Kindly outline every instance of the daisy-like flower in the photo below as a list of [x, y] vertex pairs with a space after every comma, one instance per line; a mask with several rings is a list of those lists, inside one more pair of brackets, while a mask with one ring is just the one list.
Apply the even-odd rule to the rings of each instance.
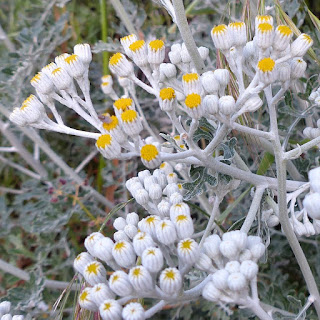
[[129, 50], [129, 46], [134, 42], [138, 40], [137, 36], [135, 34], [131, 34], [124, 37], [120, 38], [120, 42], [125, 52], [128, 57], [131, 57], [131, 50]]
[[125, 267], [127, 268], [131, 266], [135, 263], [136, 257], [132, 244], [130, 242], [123, 240], [116, 242], [112, 250], [112, 254], [115, 260], [120, 266]]
[[225, 96], [222, 96], [219, 100], [219, 112], [224, 115], [229, 116], [233, 114], [236, 110], [236, 103], [233, 97], [229, 95]]
[[122, 312], [122, 316], [124, 320], [144, 320], [145, 318], [145, 313], [144, 309], [140, 303], [135, 302], [131, 302], [124, 307]]
[[79, 304], [81, 308], [86, 309], [92, 311], [97, 311], [98, 309], [93, 297], [92, 292], [92, 288], [88, 287], [87, 287], [80, 293], [79, 298]]
[[[170, 219], [174, 222], [176, 217], [179, 215], [185, 215], [190, 216], [190, 209], [187, 203], [181, 202], [182, 203], [175, 204], [170, 207]], [[176, 184], [177, 190], [179, 190], [179, 188]], [[171, 196], [173, 193], [170, 194], [170, 195]]]
[[138, 113], [134, 110], [126, 110], [128, 111], [124, 111], [121, 115], [121, 121], [122, 127], [125, 133], [130, 136], [135, 136], [139, 134], [143, 129], [143, 127], [140, 119]]
[[189, 238], [181, 240], [178, 244], [177, 249], [178, 256], [181, 261], [187, 264], [194, 264], [197, 259], [199, 254], [198, 249], [198, 243], [194, 240]]
[[191, 93], [187, 95], [185, 101], [185, 107], [184, 109], [188, 114], [191, 118], [199, 119], [200, 118], [204, 115], [205, 111], [205, 109], [202, 103], [202, 99], [199, 93]]
[[96, 143], [96, 147], [105, 158], [110, 159], [118, 158], [120, 156], [121, 152], [121, 147], [117, 140], [113, 138], [110, 134], [103, 134], [97, 139]]
[[96, 304], [98, 308], [104, 300], [109, 299], [113, 299], [115, 298], [115, 294], [110, 290], [109, 286], [105, 283], [101, 283], [97, 284], [92, 288], [91, 293], [93, 300]]
[[68, 72], [63, 68], [62, 67], [58, 67], [51, 72], [50, 77], [53, 82], [55, 86], [58, 90], [66, 90], [71, 88], [72, 84], [72, 79]]
[[86, 249], [87, 249], [90, 254], [94, 256], [95, 255], [94, 248], [96, 242], [101, 239], [104, 238], [103, 234], [99, 232], [95, 232], [93, 233], [92, 233], [88, 236], [86, 238], [84, 242], [84, 245]]
[[149, 247], [143, 251], [141, 258], [142, 258], [142, 265], [150, 272], [159, 272], [161, 269], [163, 265], [163, 256], [162, 252], [159, 248], [153, 247]]
[[52, 62], [48, 64], [41, 69], [41, 73], [42, 72], [48, 76], [49, 78], [53, 70], [54, 70], [59, 67], [53, 62]]
[[142, 67], [146, 66], [148, 64], [148, 60], [147, 47], [144, 40], [138, 40], [134, 42], [129, 46], [130, 53], [131, 51], [131, 56], [133, 60], [137, 66]]
[[161, 163], [161, 158], [158, 150], [156, 146], [152, 144], [147, 144], [143, 146], [142, 146], [140, 150], [140, 154], [142, 163], [148, 168], [152, 169], [158, 167]]
[[287, 26], [285, 25], [280, 25], [276, 28], [275, 32], [273, 45], [272, 45], [275, 50], [279, 51], [283, 51], [289, 46], [291, 38], [292, 38], [293, 34], [292, 30]]
[[81, 59], [78, 55], [74, 54], [73, 54], [65, 58], [65, 67], [68, 73], [73, 77], [77, 79], [82, 77], [83, 76], [85, 71], [86, 71], [86, 68], [83, 63]]
[[113, 115], [111, 116], [108, 114], [104, 114], [105, 118], [106, 117], [104, 122], [103, 123], [103, 128], [114, 137], [116, 141], [120, 144], [125, 143], [123, 142], [127, 141], [127, 136], [122, 130], [119, 121], [117, 117]]
[[164, 61], [165, 55], [165, 46], [163, 41], [158, 39], [152, 41], [150, 41], [148, 45], [148, 61], [150, 64], [154, 64], [159, 65]]
[[201, 94], [202, 90], [202, 88], [200, 78], [198, 74], [196, 73], [187, 73], [189, 74], [184, 74], [182, 77], [182, 83], [184, 91], [184, 94], [187, 95], [194, 93]]
[[119, 98], [121, 99], [116, 100], [113, 105], [114, 106], [114, 110], [117, 117], [120, 117], [122, 113], [128, 110], [135, 110], [135, 107], [132, 99], [130, 98]]
[[113, 73], [118, 76], [123, 77], [128, 77], [132, 75], [134, 70], [133, 71], [133, 66], [131, 62], [129, 62], [125, 56], [121, 53], [117, 52], [119, 53], [116, 53], [110, 58], [109, 63], [109, 67], [112, 72]]
[[104, 267], [101, 263], [97, 261], [92, 261], [94, 262], [90, 262], [85, 266], [84, 270], [83, 275], [85, 279], [89, 284], [94, 285], [100, 283], [105, 283], [106, 281], [106, 271]]
[[167, 245], [169, 245], [175, 242], [177, 238], [177, 236], [175, 226], [170, 220], [164, 220], [157, 224], [156, 229], [156, 235], [159, 241], [164, 244]]
[[291, 75], [292, 79], [298, 79], [302, 77], [303, 77], [307, 67], [307, 63], [301, 58], [300, 57], [296, 57], [292, 59], [290, 63], [291, 69]]
[[312, 38], [308, 35], [304, 33], [302, 33], [291, 45], [291, 55], [294, 57], [302, 57], [308, 50], [313, 44], [313, 42]]
[[230, 36], [232, 39], [232, 43], [235, 47], [239, 46], [241, 47], [245, 45], [247, 41], [247, 37], [246, 26], [244, 22], [232, 22], [234, 23], [229, 23], [228, 28]]
[[115, 300], [111, 299], [107, 299], [100, 305], [99, 310], [100, 315], [103, 320], [121, 320], [122, 308], [122, 306]]
[[155, 230], [157, 225], [160, 221], [160, 219], [158, 216], [154, 215], [151, 215], [141, 220], [138, 224], [138, 226], [140, 230], [149, 234], [153, 237], [155, 236]]
[[256, 38], [257, 44], [260, 48], [265, 49], [269, 48], [273, 43], [274, 35], [274, 29], [272, 25], [268, 23], [260, 23], [257, 28], [256, 31]]
[[110, 276], [109, 283], [109, 285], [110, 289], [118, 295], [121, 296], [130, 296], [133, 291], [133, 289], [128, 277], [128, 276], [124, 271], [120, 270], [115, 272]]
[[37, 91], [38, 92], [42, 94], [47, 95], [53, 92], [54, 91], [54, 87], [52, 82], [50, 78], [44, 73], [43, 72], [39, 72], [32, 78], [30, 82], [31, 84]]
[[85, 43], [83, 44], [78, 44], [74, 46], [74, 52], [81, 60], [87, 68], [92, 60], [92, 54], [91, 49], [89, 44]]
[[264, 58], [259, 61], [257, 67], [258, 74], [259, 78], [260, 81], [266, 84], [268, 84], [274, 82], [276, 79], [277, 73], [275, 67], [275, 62], [272, 58], [268, 57], [269, 58]]
[[133, 239], [133, 246], [135, 251], [138, 256], [141, 256], [144, 250], [149, 247], [154, 247], [155, 245], [154, 241], [153, 240], [150, 235], [144, 232], [138, 232], [138, 233]]
[[273, 17], [269, 15], [257, 15], [255, 19], [255, 30], [257, 30], [257, 29], [259, 25], [259, 24], [263, 23], [267, 23], [271, 25], [273, 25]]
[[232, 45], [232, 38], [230, 34], [227, 26], [223, 24], [222, 24], [215, 27], [211, 30], [211, 36], [213, 41], [216, 48], [222, 50], [229, 50]]
[[85, 267], [88, 263], [93, 262], [95, 261], [93, 257], [88, 253], [86, 252], [81, 252], [75, 259], [73, 265], [75, 270], [81, 274], [83, 275], [85, 268]]
[[162, 111], [168, 112], [172, 111], [174, 108], [174, 103], [176, 100], [175, 90], [173, 88], [169, 87], [168, 88], [164, 88], [160, 90], [159, 96], [160, 100], [160, 107]]
[[147, 292], [152, 291], [154, 287], [152, 278], [149, 272], [145, 267], [141, 266], [137, 266], [133, 268], [131, 268], [129, 274], [129, 278], [130, 282], [135, 290], [138, 292], [143, 293]]
[[180, 290], [181, 290], [182, 284], [182, 278], [180, 273], [178, 269], [174, 268], [166, 268], [161, 272], [159, 280], [160, 287], [162, 291], [170, 295], [178, 295]]

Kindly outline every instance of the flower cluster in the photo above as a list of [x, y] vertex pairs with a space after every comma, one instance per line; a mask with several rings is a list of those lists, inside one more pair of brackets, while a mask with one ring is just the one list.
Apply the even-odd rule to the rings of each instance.
[[4, 301], [0, 303], [0, 319], [3, 320], [23, 320], [24, 318], [24, 316], [22, 315], [12, 315], [10, 312], [11, 307], [11, 303], [8, 301]]

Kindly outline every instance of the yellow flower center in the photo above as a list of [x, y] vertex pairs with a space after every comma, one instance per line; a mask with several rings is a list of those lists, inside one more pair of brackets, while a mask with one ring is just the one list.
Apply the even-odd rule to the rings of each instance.
[[155, 40], [154, 40], [149, 43], [149, 46], [152, 50], [157, 51], [163, 48], [164, 46], [164, 42], [161, 40], [157, 40], [159, 39]]
[[105, 147], [110, 145], [112, 141], [112, 138], [110, 134], [103, 134], [105, 135], [101, 135], [98, 139], [96, 143], [97, 147], [100, 148], [104, 149]]
[[169, 87], [170, 88], [164, 88], [160, 90], [160, 98], [163, 100], [171, 100], [175, 98], [175, 91], [174, 89]]
[[147, 255], [151, 255], [155, 256], [155, 250], [153, 249], [149, 249], [147, 253]]
[[52, 71], [52, 75], [56, 75], [55, 74], [60, 72], [62, 69], [63, 68], [59, 67], [57, 68]]
[[168, 280], [175, 280], [175, 278], [176, 276], [174, 271], [172, 270], [166, 270], [165, 273], [165, 278]]
[[258, 62], [258, 69], [262, 71], [263, 72], [270, 72], [274, 69], [275, 63], [275, 61], [273, 59], [269, 58], [264, 58]]
[[111, 121], [110, 123], [103, 123], [103, 127], [104, 129], [109, 131], [115, 129], [117, 127], [118, 123], [118, 118], [116, 116], [112, 116], [110, 117]]
[[201, 103], [201, 96], [199, 94], [193, 93], [186, 96], [185, 103], [187, 107], [191, 109], [193, 108], [197, 108]]
[[101, 290], [101, 286], [97, 286], [95, 289], [95, 292], [99, 292]]
[[272, 17], [269, 15], [258, 15], [257, 17], [258, 21], [264, 22], [268, 22], [272, 20]]
[[183, 81], [188, 83], [194, 81], [198, 80], [199, 78], [198, 74], [196, 73], [191, 73], [183, 75], [182, 79]]
[[90, 274], [92, 273], [96, 275], [98, 274], [99, 265], [95, 262], [94, 262], [90, 264], [89, 264], [86, 269], [86, 271]]
[[103, 305], [103, 310], [106, 311], [110, 310], [110, 309], [112, 305], [112, 304], [108, 302]]
[[128, 41], [136, 36], [133, 34], [129, 34], [131, 35], [128, 35], [124, 37], [123, 37], [119, 40], [124, 41]]
[[65, 60], [66, 63], [71, 64], [77, 61], [78, 60], [78, 56], [75, 54], [71, 54], [73, 55], [68, 56]]
[[310, 44], [311, 42], [312, 44], [312, 39], [309, 35], [305, 34], [303, 34], [303, 39]]
[[35, 99], [35, 97], [32, 93], [27, 99], [25, 99], [21, 106], [20, 110], [24, 110], [25, 108], [29, 106], [30, 102], [34, 99]]
[[186, 250], [191, 250], [191, 248], [193, 241], [190, 239], [186, 239], [188, 240], [183, 241], [180, 246], [181, 249]]
[[101, 85], [104, 87], [108, 86], [109, 84], [109, 82], [103, 82]]
[[114, 102], [114, 106], [119, 110], [120, 110], [124, 111], [130, 109], [130, 108], [132, 105], [132, 99], [130, 98], [121, 98], [119, 99]]
[[292, 33], [291, 29], [288, 26], [284, 25], [279, 25], [277, 28], [277, 29], [279, 32], [281, 34], [285, 36], [290, 36]]
[[119, 275], [116, 275], [112, 276], [112, 280], [111, 278], [112, 284], [118, 280], [120, 278]]
[[123, 54], [118, 52], [119, 53], [116, 53], [110, 58], [109, 63], [111, 65], [117, 65], [123, 57]]
[[222, 25], [219, 25], [213, 28], [212, 30], [212, 34], [216, 34], [214, 35], [218, 34], [223, 33], [227, 31], [227, 26], [224, 24], [220, 24]]
[[161, 227], [162, 230], [166, 228], [168, 225], [166, 222], [162, 222]]
[[151, 144], [146, 144], [148, 145], [145, 145], [141, 148], [140, 153], [141, 158], [147, 161], [150, 161], [154, 159], [158, 156], [158, 150], [155, 146]]
[[145, 45], [145, 41], [143, 40], [138, 40], [134, 42], [129, 46], [129, 48], [130, 50], [134, 52], [135, 52], [139, 50]]
[[183, 188], [181, 183], [180, 183], [178, 184], [177, 184], [179, 189], [182, 190], [182, 188]]
[[55, 66], [56, 65], [52, 62], [48, 64], [41, 69], [47, 70], [50, 70], [54, 68]]
[[146, 223], [149, 224], [149, 225], [154, 223], [155, 221], [155, 217], [153, 216], [149, 216], [151, 217], [146, 218]]
[[121, 251], [124, 247], [125, 249], [125, 243], [122, 241], [118, 242], [114, 247], [114, 249], [117, 251]]
[[178, 215], [176, 218], [176, 222], [181, 222], [189, 220], [188, 219], [186, 215]]
[[80, 296], [80, 300], [83, 301], [87, 300], [88, 294], [88, 292], [87, 291], [83, 291]]
[[138, 277], [142, 275], [141, 269], [138, 267], [136, 267], [133, 271], [132, 273], [134, 277]]
[[267, 23], [263, 23], [259, 24], [258, 28], [260, 32], [264, 33], [271, 32], [273, 28], [273, 26], [271, 24]]
[[33, 82], [37, 82], [36, 83], [40, 80], [41, 76], [41, 75], [42, 74], [38, 73], [31, 79], [30, 83], [32, 84]]
[[232, 23], [229, 23], [229, 26], [234, 29], [239, 29], [245, 26], [245, 23], [243, 22], [236, 22]]
[[161, 170], [162, 169], [166, 167], [166, 162], [163, 162], [160, 166]]
[[126, 110], [128, 111], [124, 111], [121, 115], [121, 118], [123, 122], [132, 122], [136, 120], [137, 118], [137, 112], [134, 110]]
[[111, 78], [111, 75], [104, 75], [101, 79], [103, 83], [105, 82], [109, 82]]

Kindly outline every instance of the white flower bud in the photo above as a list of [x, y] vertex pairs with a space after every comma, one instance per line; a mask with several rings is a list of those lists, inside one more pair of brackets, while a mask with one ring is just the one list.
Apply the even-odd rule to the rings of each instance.
[[206, 93], [211, 94], [215, 94], [218, 92], [219, 88], [219, 83], [214, 74], [215, 73], [211, 71], [207, 71], [201, 75], [201, 83]]
[[209, 54], [209, 49], [206, 47], [201, 46], [201, 47], [198, 48], [198, 51], [200, 56], [202, 60], [206, 60], [208, 58]]
[[304, 224], [299, 221], [295, 218], [291, 218], [290, 220], [291, 226], [298, 237], [299, 237], [303, 236], [307, 234], [307, 231]]
[[32, 78], [30, 82], [31, 84], [37, 91], [38, 92], [44, 95], [47, 95], [54, 92], [54, 87], [53, 83], [48, 75], [47, 75], [43, 72], [39, 72]]
[[222, 96], [219, 100], [219, 112], [224, 115], [229, 116], [233, 114], [236, 110], [236, 106], [234, 98], [231, 96]]
[[311, 217], [313, 219], [320, 219], [320, 193], [315, 193], [311, 194], [308, 194], [303, 201], [303, 205], [307, 212], [310, 218]]
[[129, 178], [131, 179], [127, 180], [125, 184], [127, 189], [128, 189], [130, 193], [134, 193], [133, 192], [132, 186], [136, 183], [140, 183], [140, 184], [142, 188], [142, 185], [139, 178], [137, 177], [132, 177], [134, 178]]
[[233, 260], [237, 258], [239, 253], [239, 250], [235, 242], [233, 241], [228, 240], [226, 241], [222, 241], [219, 248], [220, 248], [220, 250], [221, 254], [230, 260]]
[[277, 226], [280, 222], [279, 223], [279, 218], [275, 215], [271, 215], [267, 220], [266, 222], [268, 226], [269, 227], [271, 228]]
[[258, 266], [255, 262], [250, 260], [247, 260], [242, 262], [240, 268], [240, 272], [244, 275], [246, 279], [250, 280], [254, 278], [257, 275], [258, 271]]
[[251, 236], [251, 235], [247, 237], [247, 248], [250, 249], [251, 249], [251, 247], [259, 243], [262, 243], [262, 241], [261, 237], [257, 236]]
[[232, 231], [224, 233], [222, 239], [224, 240], [222, 241], [229, 240], [234, 241], [234, 242], [236, 245], [240, 250], [245, 249], [247, 242], [247, 235], [246, 233], [239, 230], [234, 230], [236, 231]]
[[205, 252], [210, 258], [214, 260], [218, 257], [220, 256], [220, 248], [221, 240], [219, 236], [217, 235], [209, 235], [205, 240], [203, 245]]
[[160, 215], [162, 218], [167, 217], [169, 217], [170, 213], [170, 209], [171, 205], [170, 202], [166, 201], [167, 200], [162, 200], [158, 205], [157, 207], [159, 211]]
[[93, 300], [96, 304], [98, 308], [104, 300], [109, 299], [114, 299], [115, 297], [114, 293], [112, 292], [107, 284], [103, 283], [98, 283], [100, 284], [97, 284], [92, 288], [91, 293]]
[[178, 256], [181, 261], [186, 264], [194, 264], [196, 261], [199, 255], [198, 247], [198, 243], [195, 240], [188, 238], [180, 241], [177, 246], [177, 250]]
[[71, 55], [67, 53], [63, 53], [63, 54], [58, 55], [60, 56], [55, 57], [55, 63], [57, 66], [62, 68], [65, 67], [66, 62], [65, 61], [66, 58], [70, 56]]
[[155, 247], [149, 247], [143, 251], [141, 258], [142, 260], [142, 265], [150, 272], [159, 272], [161, 269], [163, 265], [163, 255], [160, 249]]
[[87, 310], [94, 311], [94, 312], [98, 310], [97, 306], [94, 300], [94, 298], [92, 294], [92, 288], [88, 287], [87, 287], [80, 293], [79, 298], [79, 303], [80, 307]]
[[230, 80], [230, 74], [228, 70], [226, 69], [217, 69], [214, 71], [214, 75], [217, 80], [218, 80], [219, 84], [223, 87], [227, 86]]
[[137, 226], [137, 225], [139, 221], [139, 217], [137, 213], [133, 212], [127, 214], [126, 221], [128, 225], [132, 225]]
[[172, 295], [178, 295], [180, 290], [182, 286], [182, 278], [180, 273], [178, 269], [174, 268], [165, 268], [161, 273], [159, 278], [159, 282], [161, 290], [167, 294]]
[[150, 235], [144, 232], [139, 232], [133, 239], [133, 246], [135, 251], [138, 256], [141, 256], [144, 250], [149, 247], [154, 247], [155, 245], [155, 244]]
[[168, 184], [175, 183], [177, 183], [178, 179], [178, 177], [176, 173], [172, 172], [173, 173], [169, 173], [166, 178], [167, 178], [167, 180]]
[[275, 67], [275, 61], [269, 57], [267, 57], [260, 60], [257, 65], [257, 70], [260, 82], [267, 84], [274, 82], [277, 80], [277, 70]]
[[114, 245], [114, 243], [111, 239], [107, 237], [104, 237], [95, 242], [94, 246], [94, 250], [95, 256], [96, 257], [105, 262], [108, 263], [109, 260], [113, 258], [112, 255], [112, 249]]
[[218, 96], [214, 95], [206, 95], [204, 99], [203, 98], [203, 103], [207, 113], [213, 115], [217, 113], [218, 113], [219, 109], [219, 100]]
[[99, 232], [95, 232], [86, 237], [85, 242], [84, 240], [84, 245], [87, 250], [91, 255], [95, 256], [94, 247], [96, 242], [105, 237]]
[[175, 65], [176, 64], [182, 63], [181, 62], [181, 53], [177, 51], [170, 51], [168, 54], [168, 56], [170, 60], [171, 63]]
[[104, 267], [101, 262], [96, 261], [92, 261], [94, 262], [90, 262], [85, 266], [83, 275], [85, 279], [90, 285], [94, 285], [100, 283], [105, 283], [106, 281], [106, 271]]
[[213, 268], [213, 265], [211, 259], [204, 253], [200, 253], [196, 262], [195, 265], [196, 268], [202, 271], [211, 272]]
[[245, 45], [247, 41], [247, 37], [246, 26], [244, 22], [232, 22], [234, 23], [229, 23], [228, 28], [229, 33], [232, 39], [232, 42], [234, 46], [241, 46], [241, 47]]
[[205, 299], [211, 301], [215, 302], [219, 300], [220, 297], [221, 299], [222, 294], [220, 290], [217, 289], [214, 285], [212, 281], [209, 281], [211, 282], [207, 283], [203, 290], [202, 295]]
[[320, 234], [320, 220], [314, 219], [313, 220], [313, 226], [315, 230], [315, 234], [318, 234], [316, 235]]
[[[170, 207], [170, 219], [174, 222], [176, 217], [179, 215], [185, 215], [190, 216], [190, 209], [188, 205], [186, 203], [182, 202], [181, 203], [175, 204]], [[178, 186], [177, 187], [178, 189]]]
[[217, 49], [226, 50], [230, 49], [230, 48], [232, 45], [232, 40], [233, 40], [229, 30], [227, 26], [223, 24], [222, 24], [215, 27], [211, 30], [211, 36], [215, 46]]
[[174, 193], [177, 192], [179, 192], [179, 188], [177, 184], [176, 183], [172, 183], [170, 184], [169, 184], [164, 188], [163, 193], [169, 197]]
[[291, 68], [289, 63], [287, 62], [282, 62], [284, 63], [277, 64], [276, 67], [278, 76], [278, 80], [281, 82], [285, 82], [289, 80], [290, 80], [291, 76]]
[[177, 71], [175, 65], [171, 63], [161, 63], [159, 68], [160, 74], [160, 80], [163, 81], [165, 80], [165, 78], [171, 79], [176, 77], [177, 73]]
[[10, 312], [11, 306], [11, 302], [9, 301], [2, 301], [0, 304], [0, 314], [6, 314]]
[[139, 227], [141, 231], [146, 232], [152, 236], [153, 238], [155, 235], [155, 231], [156, 225], [160, 222], [160, 218], [158, 216], [154, 215], [151, 215], [141, 220], [138, 224]]
[[177, 238], [176, 230], [174, 224], [169, 220], [165, 220], [163, 221], [162, 221], [156, 225], [156, 235], [158, 240], [162, 243], [166, 245], [169, 245], [175, 242]]
[[129, 296], [132, 294], [133, 290], [131, 283], [130, 283], [128, 275], [123, 271], [122, 270], [118, 270], [111, 275], [109, 281], [109, 288], [119, 296]]
[[241, 291], [246, 288], [247, 284], [246, 278], [245, 277], [242, 273], [238, 272], [239, 273], [233, 273], [229, 275], [228, 280], [228, 286], [230, 290], [235, 291]]
[[132, 244], [130, 242], [123, 240], [116, 242], [112, 250], [112, 254], [114, 258], [115, 261], [121, 266], [127, 268], [131, 266], [135, 263], [136, 257]]
[[[76, 257], [73, 263], [74, 269], [78, 272], [83, 275], [85, 267], [88, 263], [95, 261], [92, 256], [88, 253], [86, 252], [82, 252]], [[0, 313], [1, 311], [1, 303], [0, 305]]]
[[250, 250], [246, 249], [242, 251], [239, 256], [239, 261], [242, 262], [246, 260], [250, 260], [252, 259], [252, 255]]
[[216, 288], [220, 290], [224, 290], [228, 288], [228, 281], [229, 273], [227, 270], [223, 269], [216, 271], [212, 276], [212, 282]]
[[141, 304], [136, 302], [130, 302], [132, 303], [128, 303], [123, 309], [122, 312], [122, 316], [124, 320], [144, 320], [145, 318], [145, 311]]
[[71, 76], [77, 79], [83, 77], [86, 68], [83, 63], [81, 59], [78, 55], [74, 54], [73, 54], [65, 58], [65, 62], [64, 67]]
[[114, 241], [122, 241], [120, 240], [130, 241], [130, 238], [129, 238], [124, 230], [120, 230], [116, 232], [115, 232], [113, 236], [114, 237]]
[[307, 67], [307, 63], [301, 58], [300, 57], [296, 57], [291, 60], [291, 77], [294, 79], [298, 79], [302, 77], [303, 77]]
[[283, 51], [289, 46], [291, 38], [292, 38], [293, 34], [293, 33], [289, 27], [284, 25], [280, 25], [276, 28], [275, 32], [274, 41], [272, 47], [273, 45], [274, 50], [281, 51]]
[[135, 238], [134, 237], [138, 232], [138, 230], [136, 226], [132, 224], [130, 224], [125, 227], [124, 231], [129, 238], [131, 239]]
[[122, 217], [119, 217], [115, 219], [113, 225], [114, 228], [119, 231], [119, 230], [123, 230], [127, 224], [126, 220]]
[[291, 45], [291, 55], [294, 57], [302, 57], [308, 50], [312, 45], [313, 43], [313, 41], [309, 35], [302, 33]]
[[191, 215], [183, 214], [178, 214], [173, 221], [174, 224], [176, 228], [178, 238], [180, 239], [184, 239], [190, 237], [191, 237], [194, 232], [194, 228], [192, 218], [189, 216]]
[[225, 266], [225, 270], [227, 270], [230, 274], [232, 273], [239, 272], [240, 270], [240, 263], [238, 261], [234, 260], [235, 261], [229, 261]]
[[10, 314], [4, 314], [1, 318], [1, 320], [12, 320], [12, 315]]
[[181, 57], [181, 59], [183, 63], [190, 63], [192, 60], [190, 56], [186, 46], [185, 43], [182, 43], [181, 48], [181, 53], [180, 51]]
[[120, 38], [120, 42], [124, 50], [126, 55], [129, 57], [131, 57], [131, 50], [129, 50], [129, 46], [133, 43], [138, 40], [137, 36], [134, 34], [133, 34]]
[[158, 39], [154, 40], [149, 42], [147, 47], [148, 51], [148, 61], [150, 64], [154, 64], [159, 65], [162, 63], [165, 58], [165, 46], [163, 41]]
[[260, 243], [253, 245], [250, 249], [253, 259], [253, 260], [257, 260], [261, 257], [262, 257], [265, 251], [265, 249], [266, 249], [264, 244]]
[[110, 299], [106, 299], [108, 300], [103, 301], [99, 308], [99, 312], [102, 319], [103, 320], [120, 320], [123, 318], [121, 317], [122, 311], [122, 307], [116, 300]]
[[78, 44], [74, 46], [74, 52], [81, 60], [85, 65], [89, 65], [92, 60], [92, 54], [91, 50], [90, 45], [85, 43], [86, 44]]
[[133, 64], [127, 60], [127, 59], [123, 54], [118, 52], [119, 53], [116, 53], [110, 58], [109, 63], [109, 67], [111, 71], [111, 72], [118, 76], [123, 77], [128, 77], [132, 75], [134, 70], [133, 69]]
[[149, 193], [149, 197], [153, 200], [159, 200], [162, 196], [162, 189], [160, 185], [158, 184], [153, 184], [151, 185], [150, 186], [148, 192]]
[[72, 79], [71, 77], [66, 70], [61, 67], [59, 67], [52, 71], [52, 72], [50, 75], [50, 77], [53, 82], [55, 86], [58, 90], [66, 90], [71, 88], [72, 84]]
[[142, 170], [144, 171], [140, 171], [138, 174], [138, 176], [142, 184], [144, 181], [144, 179], [150, 176], [151, 176], [151, 174], [149, 170]]
[[154, 170], [153, 175], [157, 180], [159, 185], [160, 185], [162, 189], [163, 188], [167, 185], [167, 180], [165, 172], [159, 169], [155, 169], [157, 170]]
[[271, 23], [261, 23], [257, 26], [256, 31], [256, 36], [255, 34], [256, 39], [256, 42], [259, 47], [263, 49], [266, 49], [272, 46], [273, 41], [274, 37], [274, 29]]
[[178, 204], [183, 202], [183, 197], [180, 193], [177, 192], [173, 193], [170, 197], [170, 203], [173, 205]]
[[134, 289], [141, 294], [142, 294], [146, 292], [152, 291], [154, 287], [152, 278], [149, 272], [145, 267], [141, 266], [137, 266], [131, 269], [130, 270], [129, 275], [129, 279]]
[[143, 206], [147, 204], [149, 201], [149, 196], [148, 192], [144, 189], [140, 189], [136, 191], [135, 190], [134, 197], [137, 203]]
[[[318, 193], [320, 193], [320, 167], [317, 167], [317, 168], [310, 170], [308, 174], [309, 179], [312, 190]], [[320, 118], [317, 122], [317, 126], [320, 127]]]
[[24, 320], [24, 316], [22, 315], [14, 315], [12, 318], [12, 320]]
[[246, 111], [244, 112], [254, 112], [260, 108], [263, 104], [263, 102], [260, 98], [259, 95], [253, 95], [244, 103], [242, 108]]
[[169, 173], [173, 172], [173, 169], [171, 165], [167, 162], [164, 162], [160, 165], [159, 170], [160, 170], [164, 172], [165, 174], [169, 174]]
[[257, 47], [255, 45], [254, 41], [248, 41], [244, 47], [243, 51], [243, 55], [246, 60], [252, 59], [252, 57], [256, 58], [257, 52]]

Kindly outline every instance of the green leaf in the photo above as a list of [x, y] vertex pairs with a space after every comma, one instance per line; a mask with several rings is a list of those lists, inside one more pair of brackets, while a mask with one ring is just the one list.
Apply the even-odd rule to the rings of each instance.
[[264, 175], [270, 167], [274, 162], [275, 158], [271, 153], [267, 152], [266, 152], [263, 157], [261, 161], [258, 169], [257, 172], [258, 175]]
[[225, 160], [229, 160], [233, 158], [235, 153], [235, 151], [234, 149], [237, 143], [237, 139], [234, 137], [233, 136], [230, 140], [224, 143], [221, 143], [220, 146], [223, 149], [224, 153], [224, 158]]

